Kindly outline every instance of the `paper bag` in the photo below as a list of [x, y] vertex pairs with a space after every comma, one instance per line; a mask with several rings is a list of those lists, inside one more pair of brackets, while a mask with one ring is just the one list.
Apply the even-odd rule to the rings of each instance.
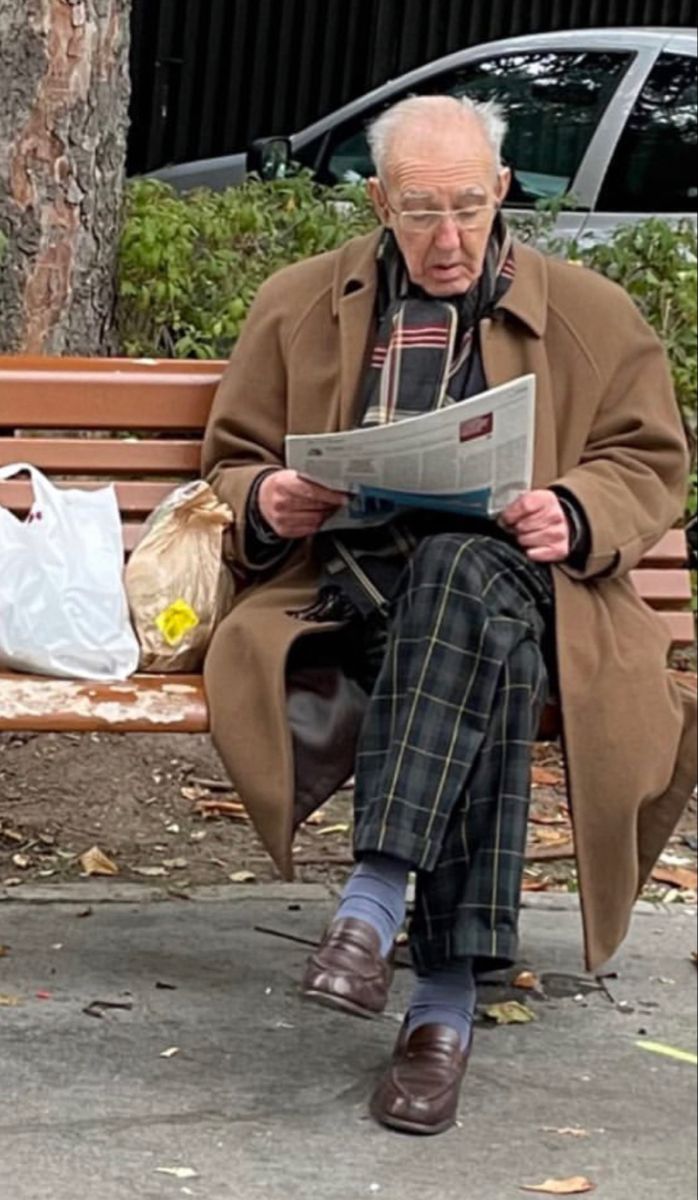
[[126, 589], [133, 623], [140, 645], [140, 670], [150, 672], [183, 673], [200, 671], [215, 626], [231, 605], [234, 592], [232, 575], [223, 561], [222, 544], [225, 529], [232, 521], [232, 513], [203, 480], [178, 488], [170, 494], [148, 519], [143, 536], [133, 553], [126, 569]]

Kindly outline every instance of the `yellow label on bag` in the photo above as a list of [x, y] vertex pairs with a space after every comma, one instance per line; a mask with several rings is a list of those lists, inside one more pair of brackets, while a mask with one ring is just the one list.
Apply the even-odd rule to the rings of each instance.
[[168, 645], [175, 646], [182, 640], [189, 631], [199, 625], [199, 619], [196, 613], [188, 603], [182, 599], [177, 599], [155, 618], [155, 624], [162, 634]]

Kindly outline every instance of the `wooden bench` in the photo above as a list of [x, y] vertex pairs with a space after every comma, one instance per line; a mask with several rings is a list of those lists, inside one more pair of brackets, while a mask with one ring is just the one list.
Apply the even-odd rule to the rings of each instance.
[[[114, 481], [122, 516], [126, 553], [135, 546], [144, 519], [175, 485], [198, 476], [201, 442], [215, 389], [225, 364], [216, 362], [19, 358], [0, 358], [0, 465], [22, 460], [34, 464], [59, 482], [92, 488]], [[206, 732], [209, 723], [201, 676], [136, 676], [124, 683], [103, 685], [0, 673], [0, 729], [33, 732], [103, 731], [124, 732]], [[694, 635], [685, 533], [676, 529], [665, 536], [632, 575], [641, 597], [663, 616], [675, 647], [691, 644]], [[30, 484], [20, 480], [0, 484], [0, 504], [20, 515], [27, 511], [31, 499]], [[557, 732], [553, 708], [548, 710], [540, 736], [551, 737]]]

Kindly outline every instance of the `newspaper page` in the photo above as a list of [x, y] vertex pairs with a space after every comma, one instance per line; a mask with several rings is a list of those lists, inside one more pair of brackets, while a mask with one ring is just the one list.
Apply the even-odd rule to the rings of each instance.
[[286, 464], [307, 479], [349, 494], [349, 503], [325, 524], [324, 529], [375, 523], [399, 509], [412, 507], [494, 518], [531, 485], [534, 434], [535, 376], [527, 375], [442, 409], [382, 426], [330, 434], [290, 435], [286, 437]]

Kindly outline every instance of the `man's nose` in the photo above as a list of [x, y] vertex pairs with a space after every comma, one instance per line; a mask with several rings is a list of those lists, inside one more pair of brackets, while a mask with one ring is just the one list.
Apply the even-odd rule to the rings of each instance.
[[460, 233], [456, 221], [451, 213], [444, 213], [441, 218], [435, 232], [435, 241], [440, 249], [453, 249], [460, 247]]

